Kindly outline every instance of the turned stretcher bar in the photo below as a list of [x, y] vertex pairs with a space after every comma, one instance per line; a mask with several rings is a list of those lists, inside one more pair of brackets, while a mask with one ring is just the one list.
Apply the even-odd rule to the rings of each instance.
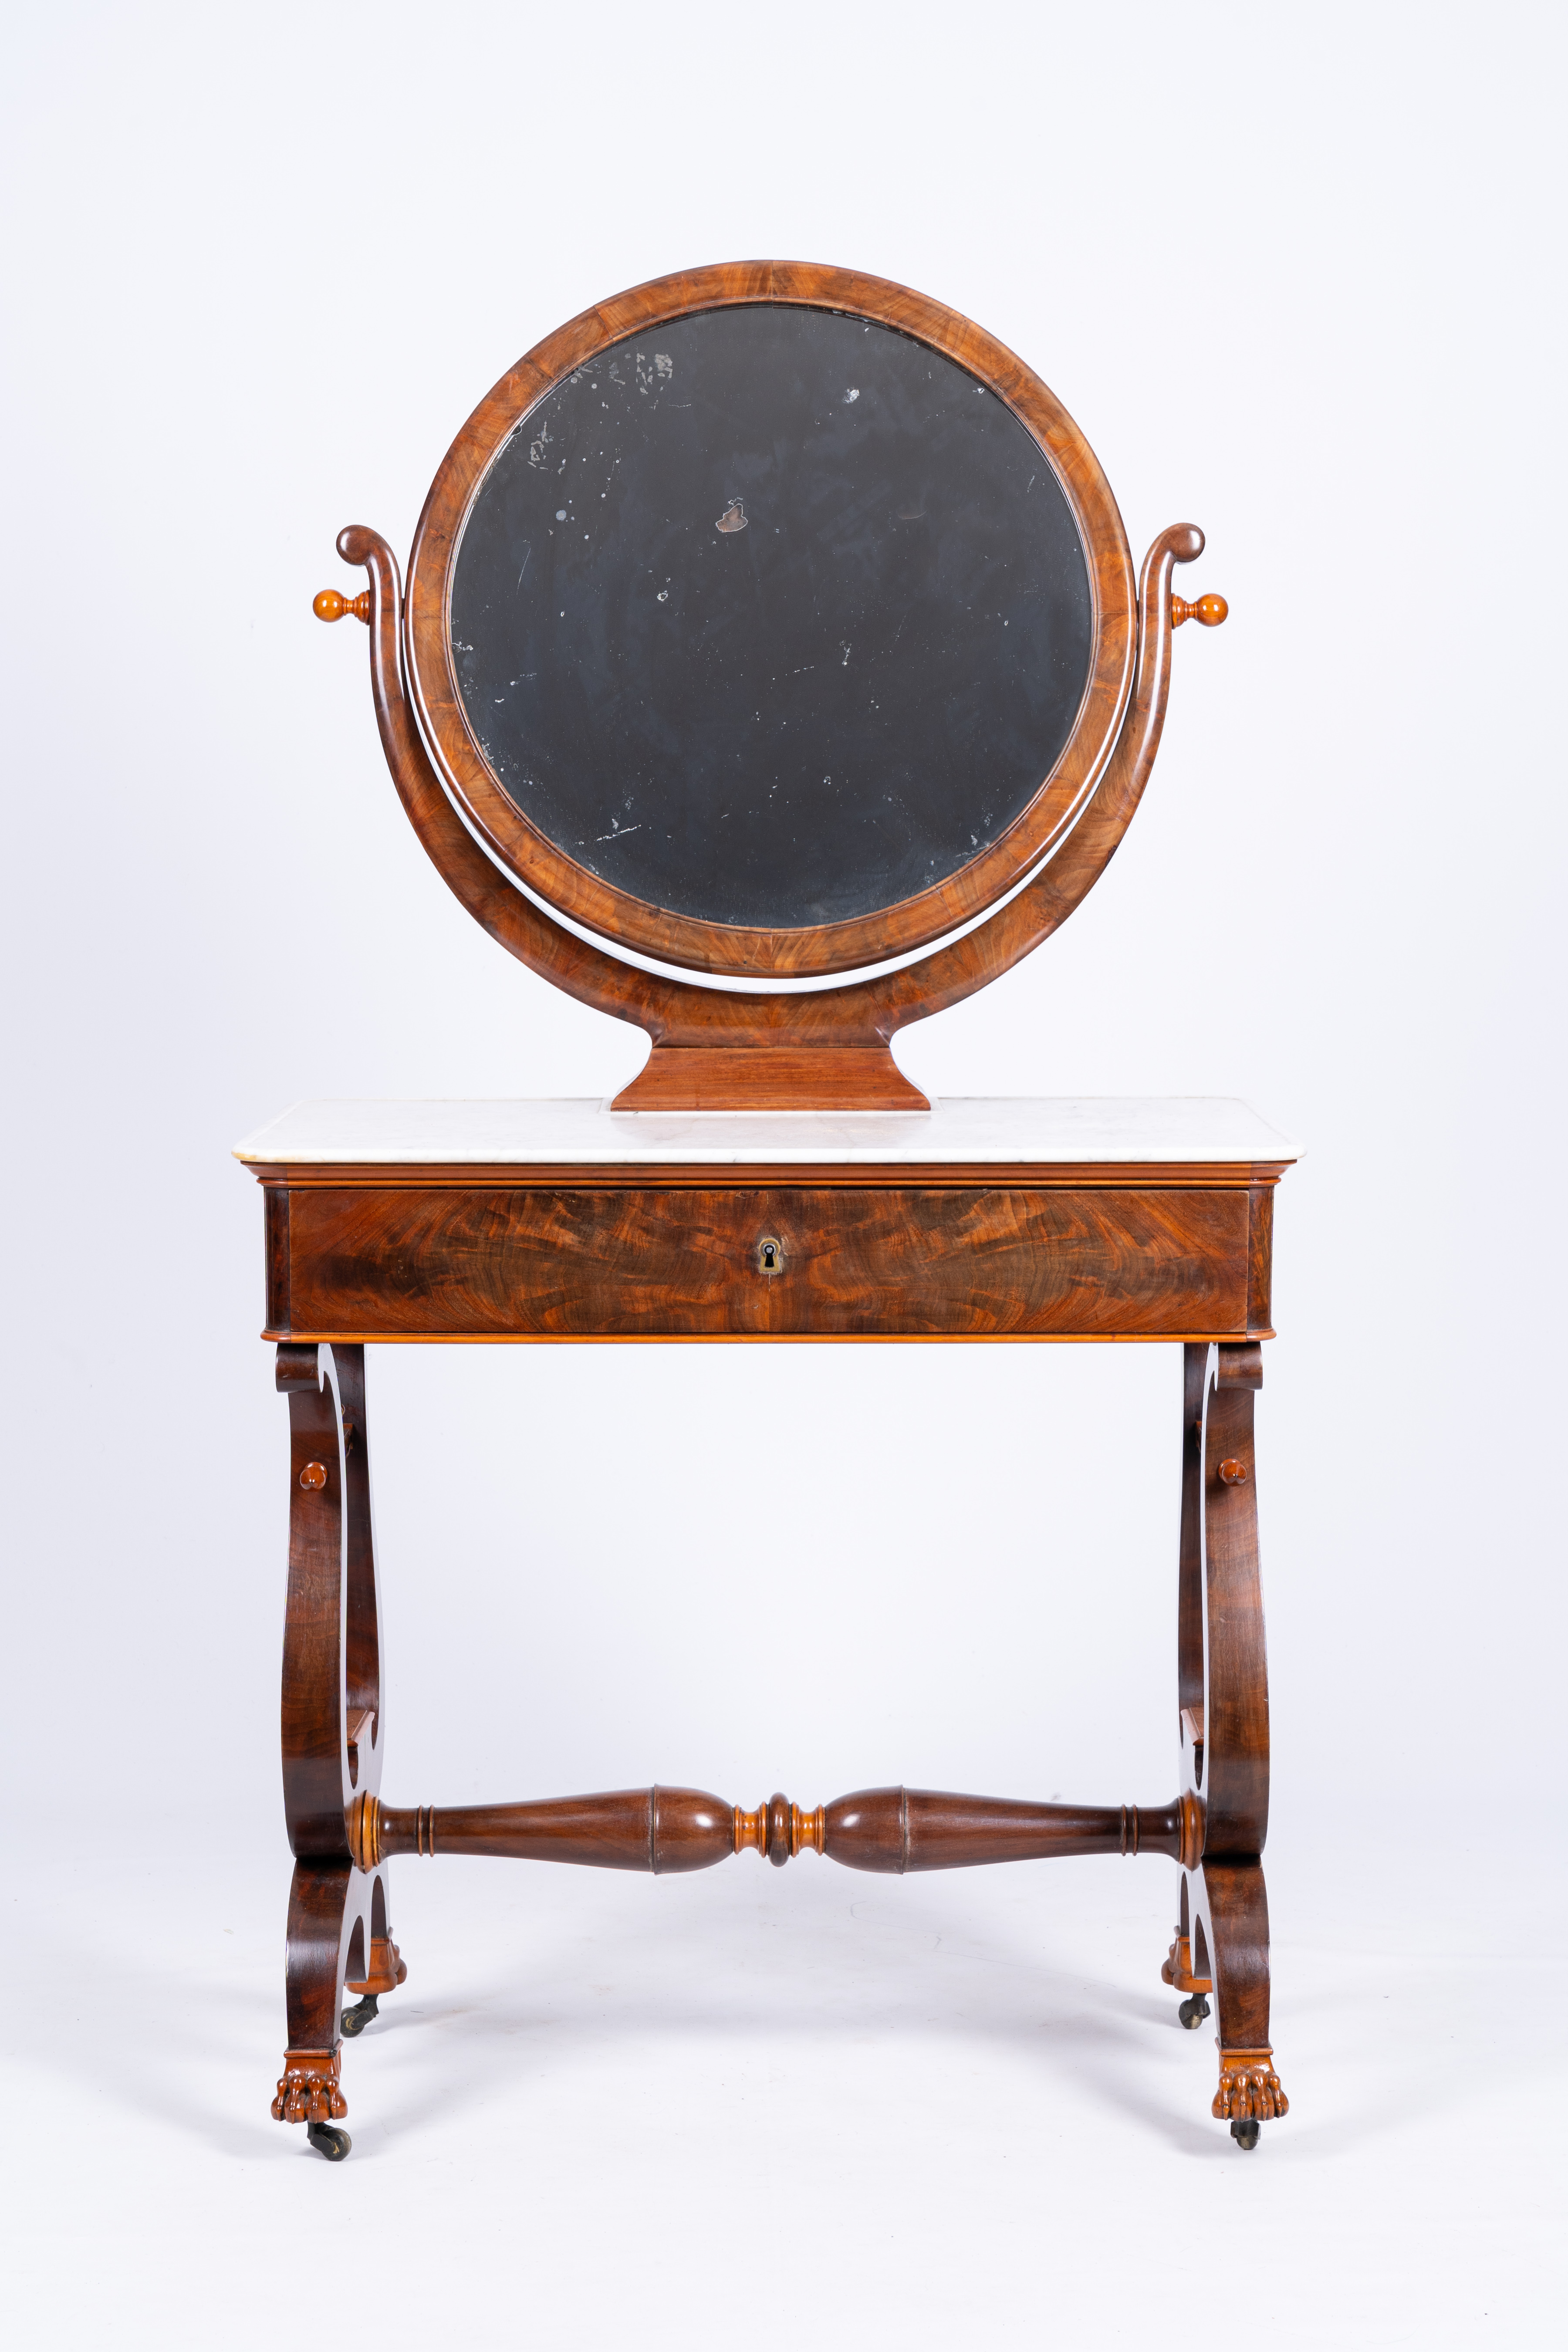
[[751, 1849], [779, 1867], [802, 1852], [812, 1851], [851, 1868], [890, 1874], [1072, 1855], [1158, 1853], [1194, 1868], [1203, 1849], [1203, 1805], [1192, 1791], [1162, 1807], [1081, 1807], [890, 1787], [858, 1791], [806, 1811], [779, 1793], [752, 1812], [705, 1791], [654, 1787], [520, 1803], [447, 1808], [393, 1809], [366, 1792], [347, 1810], [348, 1836], [356, 1866], [368, 1873], [395, 1855], [463, 1854], [554, 1862], [664, 1874], [698, 1871]]

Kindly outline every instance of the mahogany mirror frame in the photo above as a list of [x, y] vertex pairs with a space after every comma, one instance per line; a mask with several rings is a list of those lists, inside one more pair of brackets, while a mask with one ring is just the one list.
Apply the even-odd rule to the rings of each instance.
[[[1027, 876], [1079, 816], [1114, 749], [1132, 689], [1138, 633], [1135, 576], [1127, 537], [1110, 487], [1086, 439], [1048, 387], [1004, 344], [959, 313], [903, 286], [848, 269], [791, 262], [754, 260], [677, 272], [596, 304], [546, 337], [500, 380], [468, 420], [441, 465], [424, 506], [410, 559], [404, 621], [405, 659], [423, 730], [454, 800], [500, 864], [549, 906], [608, 941], [685, 970], [752, 977], [813, 977], [853, 971], [915, 951], [984, 915]], [[531, 823], [500, 786], [468, 723], [451, 654], [451, 583], [465, 525], [492, 462], [530, 411], [586, 362], [645, 330], [710, 310], [769, 304], [821, 309], [874, 322], [925, 344], [961, 367], [1003, 402], [1034, 440], [1065, 495], [1082, 545], [1092, 605], [1089, 678], [1066, 746], [1026, 807], [996, 840], [938, 885], [875, 912], [825, 925], [763, 929], [696, 919], [653, 904], [596, 877]]]

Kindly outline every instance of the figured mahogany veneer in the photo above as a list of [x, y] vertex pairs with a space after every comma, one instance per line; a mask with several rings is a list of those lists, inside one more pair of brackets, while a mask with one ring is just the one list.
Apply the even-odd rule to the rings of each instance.
[[[1270, 1187], [1169, 1185], [1156, 1180], [1089, 1186], [912, 1181], [811, 1185], [745, 1181], [700, 1185], [612, 1182], [597, 1180], [557, 1184], [449, 1183], [269, 1186], [268, 1337], [322, 1339], [1232, 1339], [1268, 1331], [1268, 1250], [1257, 1236]], [[758, 1252], [766, 1238], [782, 1245], [782, 1264], [763, 1268]]]

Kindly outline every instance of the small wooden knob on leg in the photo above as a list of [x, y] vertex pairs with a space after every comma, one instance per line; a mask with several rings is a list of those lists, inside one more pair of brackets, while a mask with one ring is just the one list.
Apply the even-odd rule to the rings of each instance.
[[319, 593], [313, 600], [312, 609], [316, 618], [328, 623], [334, 623], [352, 614], [368, 625], [371, 619], [371, 593], [368, 589], [349, 599], [334, 589], [328, 588]]
[[1208, 593], [1191, 602], [1173, 594], [1171, 601], [1172, 626], [1178, 627], [1190, 619], [1198, 621], [1203, 626], [1212, 628], [1224, 623], [1228, 614], [1228, 604], [1223, 596], [1214, 593]]

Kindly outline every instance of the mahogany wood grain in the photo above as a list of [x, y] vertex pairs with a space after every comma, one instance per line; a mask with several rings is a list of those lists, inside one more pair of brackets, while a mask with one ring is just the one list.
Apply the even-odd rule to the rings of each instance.
[[341, 1995], [356, 1916], [350, 1902], [351, 1865], [346, 1862], [298, 1862], [293, 1874], [289, 1908], [286, 1969], [289, 2048], [330, 2051], [338, 2043]]
[[517, 1804], [399, 1811], [382, 1806], [378, 1848], [384, 1857], [408, 1853], [481, 1855], [552, 1861], [664, 1874], [704, 1869], [734, 1851], [734, 1807], [700, 1791], [658, 1787]]
[[858, 1791], [825, 1807], [826, 1856], [853, 1868], [893, 1874], [1048, 1857], [1152, 1852], [1180, 1859], [1181, 1828], [1179, 1806], [1088, 1808], [891, 1788]]
[[[1258, 1543], [1258, 1511], [1253, 1424], [1255, 1383], [1261, 1381], [1260, 1354], [1256, 1345], [1216, 1348], [1205, 1413], [1202, 1525], [1205, 1586], [1205, 1670], [1206, 1734], [1203, 1792], [1206, 1808], [1205, 1863], [1210, 1857], [1258, 1856], [1264, 1849], [1268, 1822], [1269, 1739], [1266, 1660]], [[1242, 1475], [1222, 1478], [1221, 1463], [1232, 1463]]]
[[406, 1973], [392, 1937], [385, 1874], [356, 1846], [356, 1830], [376, 1805], [384, 1747], [381, 1621], [375, 1564], [363, 1348], [286, 1345], [278, 1349], [277, 1385], [289, 1401], [290, 1424], [289, 1553], [282, 1687], [282, 1747], [285, 1816], [296, 1864], [289, 1901], [286, 1969], [288, 2052], [271, 2111], [279, 2121], [322, 2124], [346, 2114], [339, 2076], [339, 2023], [345, 1984], [362, 1992], [390, 1992]]
[[[897, 1191], [731, 1185], [708, 1190], [470, 1188], [301, 1190], [290, 1200], [288, 1299], [293, 1336], [619, 1338], [677, 1337], [1170, 1337], [1247, 1333], [1248, 1193], [1241, 1190], [904, 1186]], [[764, 1277], [756, 1256], [762, 1236], [783, 1244], [783, 1271]]]
[[353, 1791], [348, 1777], [343, 1678], [345, 1604], [343, 1483], [335, 1365], [331, 1352], [291, 1346], [279, 1349], [278, 1384], [289, 1399], [291, 1448], [289, 1578], [282, 1684], [282, 1747], [285, 1813], [295, 1856], [336, 1862], [349, 1860], [342, 1810]]
[[1267, 1897], [1260, 1861], [1268, 1827], [1269, 1762], [1268, 1698], [1258, 1557], [1253, 1422], [1254, 1399], [1262, 1383], [1261, 1347], [1253, 1341], [1184, 1350], [1183, 1500], [1178, 1618], [1178, 1711], [1184, 1801], [1201, 1799], [1201, 1836], [1184, 1855], [1180, 1923], [1162, 1975], [1181, 1991], [1215, 1996], [1221, 2075], [1212, 2111], [1247, 2146], [1256, 2144], [1258, 2126], [1289, 2112], [1269, 2048], [1269, 1965]]
[[831, 1045], [656, 1048], [645, 1068], [616, 1101], [616, 1108], [647, 1111], [793, 1110], [808, 1102], [816, 1108], [930, 1110], [930, 1100], [900, 1071], [888, 1045], [873, 1046]]
[[1207, 1860], [1194, 1881], [1194, 1969], [1212, 1977], [1219, 2049], [1219, 2084], [1210, 2110], [1215, 2118], [1243, 2125], [1283, 2118], [1289, 2105], [1273, 2065], [1270, 2030], [1269, 1926], [1264, 1874], [1258, 1859]]
[[374, 1792], [379, 1789], [384, 1748], [381, 1678], [381, 1626], [370, 1487], [370, 1460], [363, 1347], [345, 1347], [333, 1350], [338, 1383], [342, 1445], [341, 1465], [345, 1499], [344, 1553], [345, 1593], [344, 1703], [350, 1717], [347, 1741], [348, 1780], [352, 1789]]
[[266, 1325], [269, 1330], [288, 1332], [291, 1322], [289, 1297], [289, 1198], [287, 1187], [269, 1186], [265, 1192], [265, 1240]]
[[1268, 1334], [1271, 1328], [1272, 1247], [1274, 1218], [1274, 1184], [1258, 1181], [1252, 1186], [1249, 1202], [1247, 1324], [1249, 1334]]
[[1207, 1345], [1189, 1343], [1184, 1347], [1181, 1500], [1178, 1578], [1177, 1675], [1179, 1737], [1187, 1751], [1181, 1786], [1201, 1790], [1204, 1690], [1204, 1600], [1202, 1536], [1203, 1418], [1209, 1355]]
[[1184, 1849], [1181, 1801], [1157, 1807], [1075, 1807], [890, 1787], [856, 1792], [806, 1814], [782, 1794], [751, 1813], [702, 1791], [657, 1787], [516, 1804], [376, 1810], [376, 1819], [356, 1829], [356, 1841], [381, 1856], [459, 1854], [535, 1860], [662, 1874], [703, 1869], [750, 1847], [777, 1864], [812, 1848], [849, 1868], [891, 1874], [1073, 1855], [1156, 1853], [1180, 1861]]

